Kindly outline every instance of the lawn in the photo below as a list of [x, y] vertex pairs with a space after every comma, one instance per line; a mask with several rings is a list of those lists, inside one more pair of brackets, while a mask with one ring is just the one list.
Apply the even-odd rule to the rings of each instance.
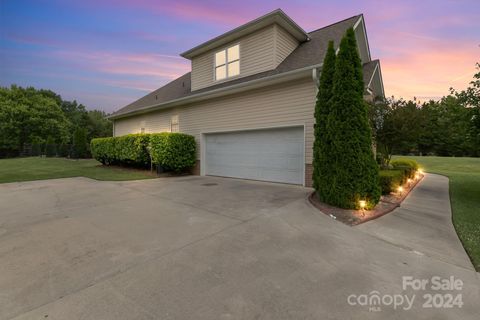
[[450, 192], [453, 215], [453, 221], [456, 231], [472, 261], [477, 271], [480, 271], [480, 158], [474, 158], [434, 157], [410, 157], [403, 157], [416, 160], [426, 172], [436, 173], [444, 175], [449, 177], [450, 185]]
[[27, 158], [0, 159], [0, 183], [37, 180], [72, 177], [86, 177], [98, 180], [107, 180], [116, 181], [133, 180], [155, 178], [148, 170], [122, 169], [124, 168], [102, 166], [101, 163], [93, 159], [88, 159], [74, 160], [63, 158], [52, 158], [31, 157]]

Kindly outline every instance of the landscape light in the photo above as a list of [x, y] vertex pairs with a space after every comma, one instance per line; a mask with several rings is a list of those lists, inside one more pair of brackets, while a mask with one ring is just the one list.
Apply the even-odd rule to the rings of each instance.
[[413, 180], [409, 178], [408, 180], [407, 178], [407, 183], [410, 185], [412, 181]]
[[401, 186], [398, 187], [398, 192], [401, 194], [403, 191], [403, 187]]
[[416, 173], [415, 175], [415, 179], [417, 179], [417, 181], [420, 177], [419, 173]]
[[418, 172], [423, 175], [424, 172], [423, 169], [419, 169]]
[[360, 199], [359, 204], [362, 210], [364, 209], [366, 205], [366, 201], [365, 200], [361, 200]]

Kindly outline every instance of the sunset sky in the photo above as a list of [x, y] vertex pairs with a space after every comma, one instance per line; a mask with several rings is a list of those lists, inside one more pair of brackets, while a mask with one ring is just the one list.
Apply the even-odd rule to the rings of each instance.
[[372, 56], [381, 60], [386, 95], [409, 99], [416, 96], [423, 100], [447, 94], [449, 87], [464, 89], [475, 72], [475, 62], [480, 62], [480, 0], [436, 1], [322, 1], [318, 0], [274, 1], [192, 1], [132, 0], [40, 0], [33, 1], [12, 0], [0, 0], [0, 86], [16, 85], [52, 89], [66, 99], [74, 99], [90, 108], [98, 108], [110, 112], [127, 104], [190, 70], [190, 61], [179, 57], [179, 53], [277, 8], [281, 8], [308, 32], [360, 13], [364, 13]]

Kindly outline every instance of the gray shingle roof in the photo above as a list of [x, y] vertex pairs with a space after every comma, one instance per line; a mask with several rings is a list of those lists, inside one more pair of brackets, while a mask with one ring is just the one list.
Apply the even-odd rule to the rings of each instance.
[[[162, 104], [170, 101], [196, 94], [210, 91], [257, 79], [269, 77], [274, 75], [321, 64], [327, 49], [329, 40], [333, 40], [336, 47], [348, 28], [353, 27], [361, 15], [358, 15], [308, 33], [311, 40], [302, 43], [275, 69], [244, 77], [204, 88], [191, 92], [191, 74], [189, 72], [141, 98], [111, 114], [110, 117], [115, 117], [137, 111], [141, 109], [145, 109], [158, 104]], [[370, 69], [370, 62], [364, 65], [364, 78], [369, 80], [374, 69], [370, 70], [370, 77], [366, 78]]]
[[373, 60], [364, 64], [363, 65], [363, 78], [365, 86], [367, 86], [369, 82], [373, 75], [373, 73], [375, 70], [376, 65], [380, 62], [379, 61], [378, 59], [374, 60]]

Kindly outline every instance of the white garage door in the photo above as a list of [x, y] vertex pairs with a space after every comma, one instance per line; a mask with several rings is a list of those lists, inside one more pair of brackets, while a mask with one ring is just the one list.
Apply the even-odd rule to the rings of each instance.
[[205, 135], [205, 174], [210, 175], [287, 183], [298, 184], [303, 184], [304, 172], [304, 137], [303, 126], [293, 128], [284, 128], [209, 134]]

